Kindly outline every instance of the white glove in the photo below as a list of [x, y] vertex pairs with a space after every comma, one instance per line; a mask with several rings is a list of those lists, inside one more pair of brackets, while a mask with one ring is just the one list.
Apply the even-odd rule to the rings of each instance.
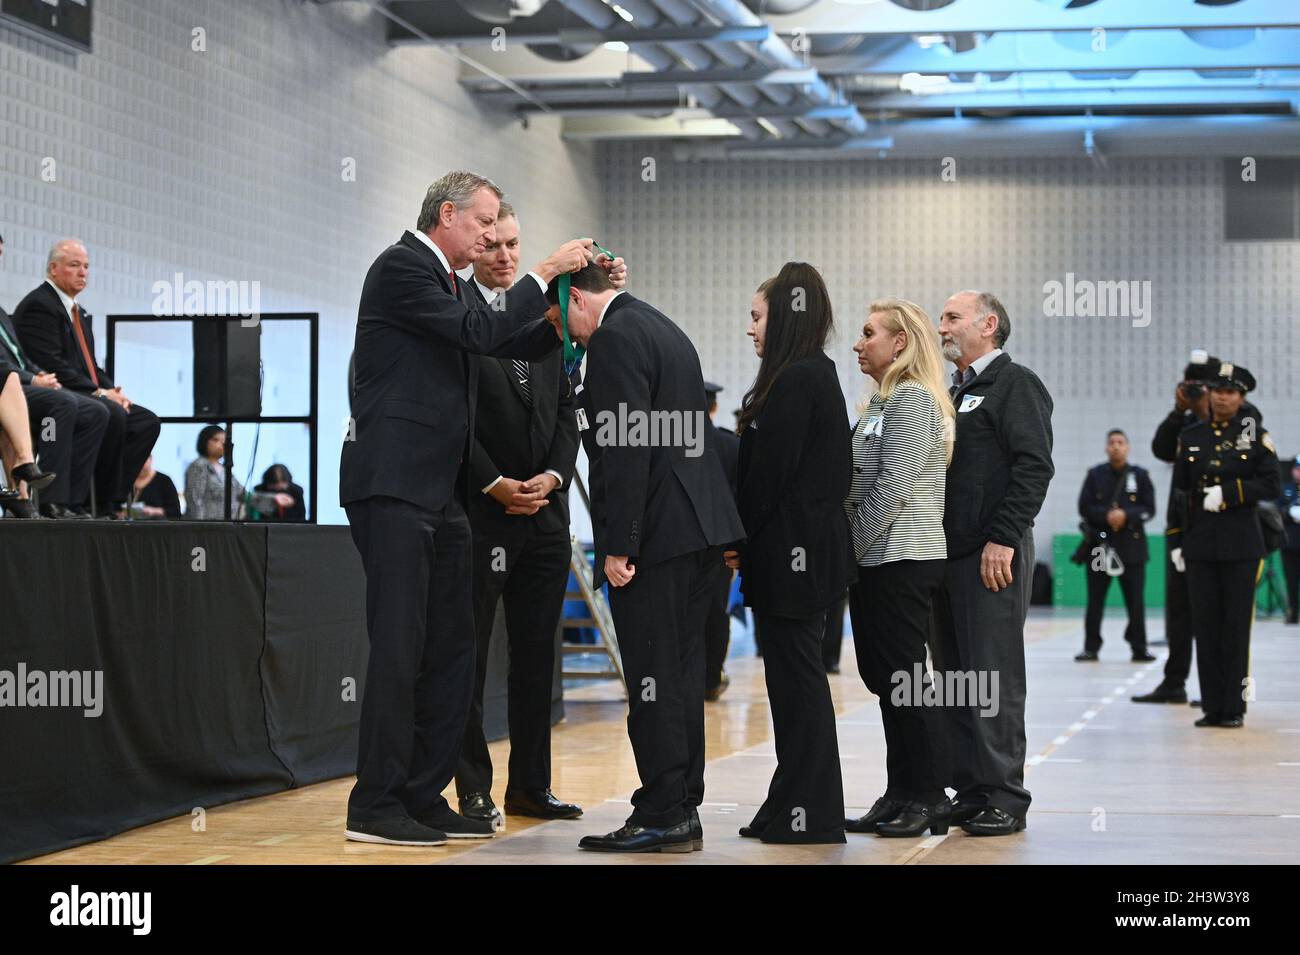
[[1291, 520], [1297, 523], [1300, 523], [1300, 504], [1292, 505], [1289, 509], [1289, 513]]
[[1170, 553], [1171, 561], [1178, 573], [1185, 573], [1185, 563], [1182, 548], [1174, 548]]
[[1223, 501], [1223, 490], [1221, 485], [1216, 485], [1207, 489], [1204, 493], [1203, 506], [1206, 511], [1216, 512], [1222, 509]]

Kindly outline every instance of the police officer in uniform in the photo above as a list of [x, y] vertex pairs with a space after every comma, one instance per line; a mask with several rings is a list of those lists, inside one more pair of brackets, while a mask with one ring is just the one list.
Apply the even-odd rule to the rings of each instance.
[[1118, 577], [1128, 617], [1124, 638], [1130, 646], [1132, 662], [1149, 662], [1155, 659], [1147, 650], [1144, 601], [1145, 567], [1149, 555], [1144, 525], [1155, 513], [1154, 488], [1146, 470], [1128, 463], [1129, 442], [1123, 430], [1113, 429], [1107, 433], [1107, 461], [1090, 469], [1081, 490], [1078, 506], [1080, 515], [1091, 531], [1093, 544], [1087, 563], [1088, 597], [1085, 618], [1085, 647], [1075, 658], [1079, 662], [1096, 661], [1102, 644], [1101, 629], [1105, 601], [1112, 577]]
[[1211, 383], [1209, 419], [1189, 427], [1180, 434], [1173, 476], [1179, 522], [1169, 530], [1170, 557], [1177, 571], [1186, 573], [1192, 617], [1196, 622], [1197, 661], [1203, 716], [1195, 725], [1202, 727], [1239, 727], [1243, 725], [1255, 590], [1266, 551], [1256, 506], [1260, 500], [1275, 500], [1281, 491], [1276, 448], [1253, 414], [1243, 408], [1246, 393], [1254, 389], [1255, 381], [1249, 370], [1225, 361]]

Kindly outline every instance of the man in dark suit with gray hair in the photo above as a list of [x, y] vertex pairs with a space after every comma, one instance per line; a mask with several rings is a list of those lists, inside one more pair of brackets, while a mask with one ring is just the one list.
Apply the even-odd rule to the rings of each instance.
[[[945, 304], [938, 324], [945, 357], [955, 365], [951, 392], [957, 413], [954, 451], [947, 477], [944, 524], [948, 553], [945, 581], [936, 604], [932, 652], [936, 673], [967, 675], [966, 685], [995, 685], [998, 699], [978, 708], [969, 700], [946, 700], [944, 710], [953, 744], [950, 785], [957, 790], [952, 817], [970, 835], [996, 836], [1022, 831], [1031, 797], [1023, 782], [1026, 747], [1024, 716], [1025, 695], [1024, 625], [1029, 603], [1034, 563], [1033, 524], [1052, 477], [1052, 398], [1036, 375], [1002, 350], [1010, 334], [1010, 321], [1002, 304], [989, 292], [965, 291], [954, 294]], [[948, 676], [944, 686], [957, 685]]]
[[497, 309], [469, 297], [453, 270], [465, 267], [494, 241], [501, 190], [488, 179], [466, 172], [451, 172], [432, 184], [426, 196], [415, 229], [380, 254], [368, 272], [361, 295], [355, 343], [354, 421], [341, 455], [340, 494], [365, 569], [370, 650], [359, 731], [357, 781], [349, 799], [346, 837], [357, 841], [412, 845], [439, 845], [448, 838], [488, 838], [493, 825], [454, 813], [441, 794], [454, 775], [473, 686], [475, 659], [470, 564], [471, 537], [465, 509], [472, 446], [478, 366], [470, 354], [543, 355], [557, 347], [556, 336], [544, 320], [547, 284], [560, 274], [582, 268], [592, 259], [591, 239], [568, 241], [504, 293]]

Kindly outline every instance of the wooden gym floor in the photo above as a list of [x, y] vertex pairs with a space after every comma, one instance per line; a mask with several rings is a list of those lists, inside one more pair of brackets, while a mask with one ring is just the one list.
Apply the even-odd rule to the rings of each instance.
[[[1028, 786], [1034, 797], [1027, 832], [1011, 837], [978, 840], [953, 829], [946, 837], [893, 840], [850, 834], [847, 846], [766, 846], [735, 834], [761, 800], [775, 763], [761, 661], [739, 629], [728, 666], [732, 686], [719, 702], [707, 706], [707, 801], [701, 808], [707, 848], [691, 855], [618, 856], [577, 851], [579, 837], [621, 826], [638, 778], [624, 730], [625, 705], [612, 682], [580, 686], [566, 693], [567, 720], [553, 731], [553, 790], [587, 809], [581, 820], [542, 822], [513, 816], [498, 838], [429, 849], [373, 846], [346, 842], [342, 834], [349, 778], [206, 810], [206, 831], [194, 832], [190, 815], [154, 824], [106, 840], [31, 860], [28, 864], [164, 863], [169, 864], [583, 864], [690, 865], [713, 863], [959, 864], [968, 863], [1292, 863], [1300, 854], [1300, 629], [1274, 620], [1257, 621], [1252, 646], [1257, 693], [1242, 731], [1198, 729], [1191, 725], [1200, 712], [1187, 706], [1131, 704], [1129, 697], [1159, 683], [1165, 652], [1155, 664], [1130, 664], [1119, 618], [1108, 616], [1101, 663], [1077, 664], [1071, 660], [1082, 644], [1081, 610], [1034, 611], [1028, 626]], [[836, 705], [847, 807], [854, 816], [865, 810], [884, 789], [884, 751], [878, 705], [857, 677], [851, 641], [846, 635], [842, 673], [830, 677]], [[504, 769], [508, 743], [492, 744], [494, 763]], [[1163, 638], [1159, 614], [1148, 619], [1151, 639]], [[501, 803], [505, 780], [499, 776], [495, 797]]]

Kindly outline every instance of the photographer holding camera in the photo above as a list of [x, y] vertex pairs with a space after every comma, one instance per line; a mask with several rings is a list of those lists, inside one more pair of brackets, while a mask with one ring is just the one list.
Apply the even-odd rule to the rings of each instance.
[[[1193, 654], [1193, 637], [1186, 576], [1174, 566], [1170, 554], [1171, 548], [1166, 545], [1165, 564], [1165, 629], [1168, 653], [1162, 682], [1150, 693], [1132, 697], [1134, 703], [1188, 703], [1185, 683], [1190, 672]], [[1162, 462], [1175, 463], [1179, 434], [1190, 426], [1203, 422], [1210, 417], [1210, 383], [1217, 378], [1221, 360], [1198, 348], [1191, 353], [1191, 362], [1185, 367], [1183, 379], [1176, 387], [1174, 408], [1158, 426], [1151, 445], [1153, 455]], [[1171, 485], [1167, 513], [1167, 530], [1180, 526], [1182, 522], [1176, 512], [1176, 488]], [[1257, 423], [1262, 424], [1262, 416], [1252, 403], [1245, 402], [1241, 408], [1243, 415], [1252, 415]]]

